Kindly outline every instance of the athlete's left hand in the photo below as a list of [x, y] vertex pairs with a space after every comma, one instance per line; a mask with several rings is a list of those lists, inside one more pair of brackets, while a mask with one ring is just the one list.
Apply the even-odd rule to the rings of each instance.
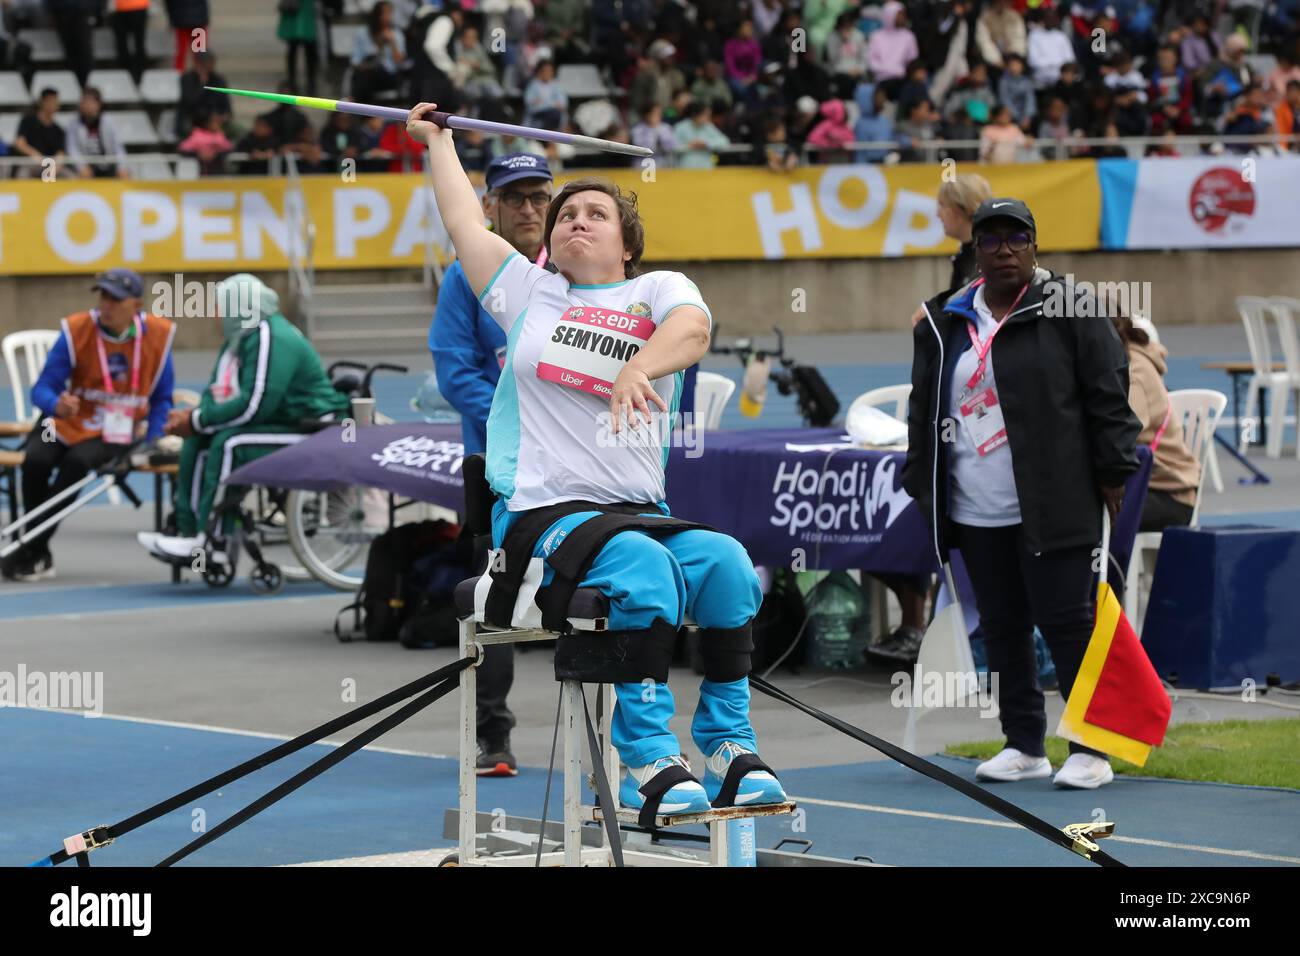
[[636, 367], [631, 363], [627, 363], [613, 385], [610, 406], [612, 424], [612, 433], [617, 434], [625, 417], [632, 428], [637, 428], [639, 424], [636, 414], [638, 410], [643, 414], [647, 425], [651, 422], [651, 412], [648, 402], [654, 402], [665, 413], [670, 409], [664, 400], [654, 389], [646, 373]]

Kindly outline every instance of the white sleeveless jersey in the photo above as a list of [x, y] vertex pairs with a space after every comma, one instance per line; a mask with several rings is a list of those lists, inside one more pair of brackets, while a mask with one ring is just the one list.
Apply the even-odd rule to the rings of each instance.
[[695, 284], [678, 272], [656, 271], [617, 283], [579, 286], [530, 262], [518, 253], [507, 258], [479, 300], [507, 334], [507, 358], [495, 393], [487, 425], [487, 474], [494, 492], [505, 498], [510, 511], [522, 511], [573, 499], [607, 503], [623, 501], [661, 502], [665, 498], [664, 477], [670, 427], [680, 403], [683, 372], [665, 376], [651, 383], [670, 408], [668, 416], [652, 404], [653, 426], [613, 435], [609, 411], [610, 389], [620, 370], [679, 305], [694, 305], [712, 317]]

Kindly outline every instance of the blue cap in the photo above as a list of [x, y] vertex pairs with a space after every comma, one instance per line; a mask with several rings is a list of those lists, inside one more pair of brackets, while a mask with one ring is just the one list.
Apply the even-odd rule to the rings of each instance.
[[132, 270], [125, 268], [116, 268], [108, 270], [97, 275], [92, 290], [101, 290], [118, 300], [124, 300], [130, 298], [140, 298], [143, 294], [143, 282], [139, 274]]
[[488, 167], [485, 175], [486, 185], [489, 190], [494, 190], [515, 181], [526, 179], [543, 179], [551, 182], [553, 177], [544, 157], [525, 153], [514, 153], [500, 156], [492, 160]]

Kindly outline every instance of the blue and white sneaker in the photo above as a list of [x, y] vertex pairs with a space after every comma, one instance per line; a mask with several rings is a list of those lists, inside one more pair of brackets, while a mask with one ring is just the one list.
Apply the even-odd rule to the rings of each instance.
[[[641, 767], [627, 767], [619, 788], [619, 800], [622, 807], [638, 810], [643, 808], [645, 799], [639, 788], [669, 766], [678, 765], [689, 771], [689, 765], [681, 755], [672, 755]], [[662, 796], [658, 811], [659, 815], [679, 815], [705, 812], [711, 809], [704, 787], [695, 779], [672, 785]]]
[[[776, 777], [768, 771], [755, 769], [741, 777], [732, 806], [775, 804], [787, 802], [786, 794]], [[703, 782], [705, 791], [711, 802], [718, 798], [730, 766], [735, 757], [753, 752], [733, 741], [724, 741], [717, 751], [706, 759], [706, 771]]]

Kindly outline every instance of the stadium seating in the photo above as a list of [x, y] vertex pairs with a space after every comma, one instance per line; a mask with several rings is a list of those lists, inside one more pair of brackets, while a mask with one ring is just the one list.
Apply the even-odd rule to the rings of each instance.
[[38, 70], [33, 74], [29, 88], [30, 92], [30, 102], [34, 102], [44, 88], [54, 88], [58, 93], [61, 105], [75, 104], [80, 98], [81, 92], [81, 85], [73, 72], [65, 70]]
[[25, 109], [30, 107], [31, 101], [27, 85], [20, 74], [15, 72], [0, 72], [0, 109]]
[[140, 91], [128, 70], [115, 69], [93, 70], [87, 77], [87, 86], [94, 87], [100, 91], [103, 102], [106, 106], [137, 105], [142, 101]]

